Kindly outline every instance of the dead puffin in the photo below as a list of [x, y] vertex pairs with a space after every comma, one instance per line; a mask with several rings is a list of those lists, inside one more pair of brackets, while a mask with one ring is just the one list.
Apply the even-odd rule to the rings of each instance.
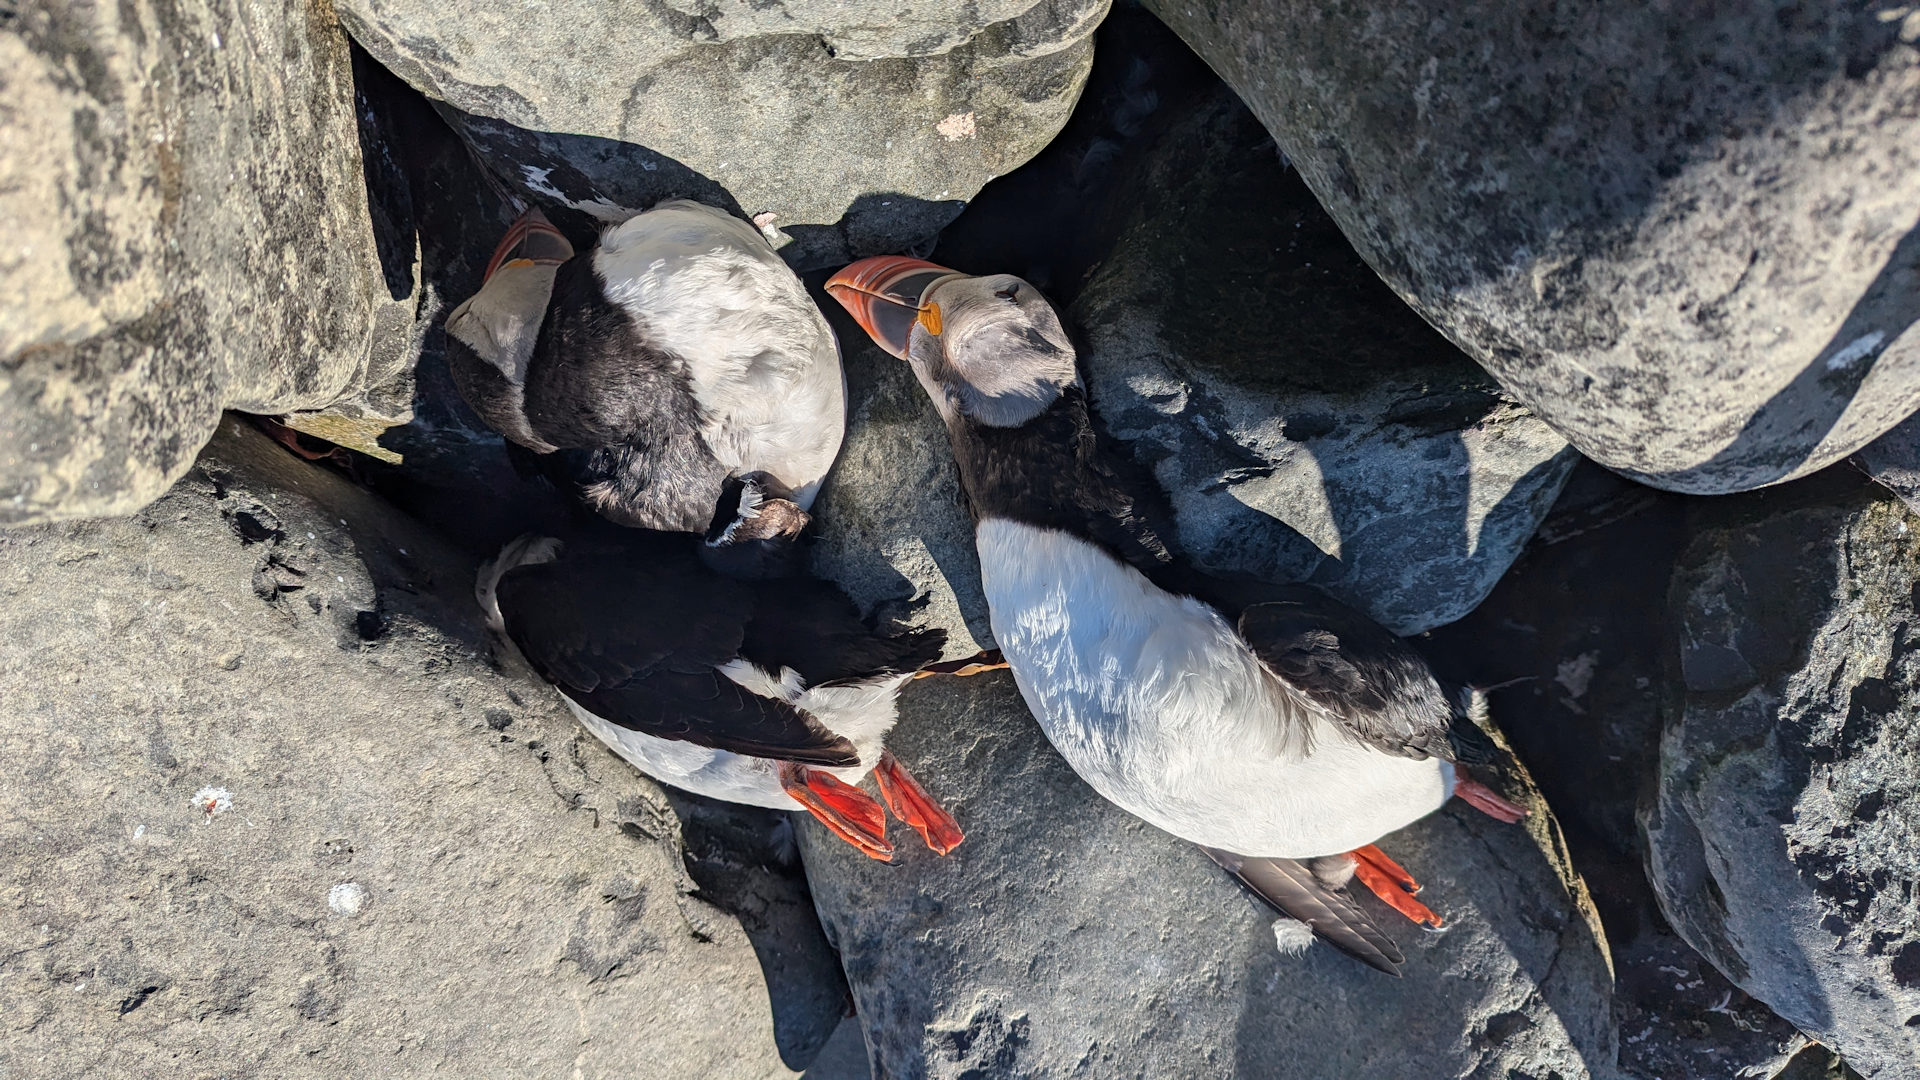
[[1105, 455], [1095, 436], [1073, 346], [1049, 302], [1027, 282], [1007, 275], [972, 277], [917, 259], [885, 257], [859, 261], [828, 280], [827, 288], [885, 350], [908, 361], [946, 425], [971, 513], [993, 634], [1031, 711], [1059, 752], [1097, 793], [1167, 832], [1195, 842], [1270, 903], [1368, 964], [1396, 976], [1405, 956], [1341, 891], [1352, 875], [1409, 918], [1435, 926], [1441, 920], [1412, 896], [1415, 880], [1374, 845], [1377, 839], [1432, 812], [1454, 795], [1505, 821], [1526, 813], [1455, 770], [1454, 761], [1484, 749], [1421, 657], [1368, 617], [1306, 586], [1269, 586], [1203, 575], [1174, 558], [1149, 524], [1119, 460]]
[[498, 433], [536, 454], [544, 471], [610, 521], [633, 527], [704, 534], [715, 548], [795, 537], [841, 444], [845, 422], [844, 380], [834, 334], [798, 279], [752, 226], [710, 206], [671, 200], [605, 231], [593, 251], [580, 254], [537, 209], [517, 219], [491, 258], [481, 290], [456, 308], [447, 320], [450, 371], [463, 398]]
[[556, 687], [581, 723], [623, 758], [664, 784], [705, 796], [775, 809], [804, 809], [865, 854], [884, 861], [892, 856], [881, 805], [855, 785], [873, 771], [887, 807], [943, 855], [963, 840], [960, 828], [883, 745], [896, 721], [896, 695], [914, 673], [939, 658], [945, 631], [919, 630], [892, 637], [878, 636], [863, 623], [850, 599], [833, 584], [803, 577], [746, 582], [710, 571], [680, 536], [624, 529], [621, 537], [566, 541], [531, 536], [512, 541], [477, 576], [476, 596], [491, 628], [511, 642], [538, 673]]

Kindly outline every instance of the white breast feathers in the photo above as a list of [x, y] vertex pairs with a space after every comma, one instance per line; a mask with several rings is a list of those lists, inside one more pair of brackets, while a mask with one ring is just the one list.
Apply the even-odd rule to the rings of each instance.
[[734, 470], [767, 471], [795, 490], [800, 506], [807, 508], [840, 448], [845, 422], [844, 380], [833, 333], [797, 278], [751, 226], [717, 210], [693, 202], [669, 202], [606, 232], [593, 259], [611, 301], [629, 311], [646, 340], [679, 358], [703, 418], [703, 437], [718, 460]]
[[1103, 550], [1065, 532], [991, 518], [980, 522], [976, 538], [994, 635], [1032, 712], [1063, 757], [1101, 795], [1164, 830], [1195, 842], [1250, 856], [1305, 858], [1341, 853], [1364, 845], [1437, 809], [1452, 793], [1452, 769], [1443, 762], [1399, 758], [1367, 748], [1334, 724], [1293, 703], [1220, 613], [1195, 599], [1169, 594]]

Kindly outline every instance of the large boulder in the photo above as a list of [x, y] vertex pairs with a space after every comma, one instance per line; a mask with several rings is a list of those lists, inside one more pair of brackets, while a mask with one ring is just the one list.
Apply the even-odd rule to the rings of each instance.
[[0, 304], [0, 524], [131, 512], [162, 493], [190, 464], [225, 407], [272, 413], [359, 401], [359, 419], [391, 424], [406, 415], [416, 277], [411, 246], [382, 243], [368, 199], [347, 39], [325, 5], [283, 2], [242, 5], [225, 0], [78, 5], [30, 1], [0, 19]]
[[230, 419], [193, 473], [132, 520], [40, 526], [0, 533], [1, 789], [11, 810], [0, 819], [0, 1009], [8, 1075], [83, 1078], [149, 1074], [308, 1077], [445, 1074], [608, 1077], [636, 1075], [789, 1078], [829, 1036], [842, 1014], [845, 989], [800, 887], [712, 853], [726, 819], [696, 819], [684, 835], [661, 791], [582, 733], [546, 687], [490, 667], [470, 596], [473, 564], [368, 494]]
[[1920, 1060], [1920, 910], [1913, 893], [1920, 876], [1920, 733], [1912, 721], [1920, 705], [1920, 519], [1899, 501], [1843, 472], [1701, 511], [1703, 523], [1677, 566], [1671, 592], [1679, 677], [1661, 742], [1657, 796], [1644, 817], [1649, 872], [1666, 916], [1685, 938], [1739, 986], [1839, 1053], [1864, 1077], [1909, 1077]]
[[1421, 632], [1464, 616], [1489, 592], [1548, 510], [1578, 456], [1558, 433], [1502, 393], [1498, 384], [1403, 304], [1359, 258], [1246, 107], [1218, 83], [1166, 112], [1159, 135], [1136, 145], [1114, 170], [1127, 177], [1108, 199], [1112, 247], [1070, 309], [1086, 341], [1085, 366], [1094, 405], [1109, 429], [1153, 468], [1171, 498], [1181, 543], [1204, 566], [1321, 584], [1402, 635]]
[[1882, 4], [1791, 9], [1739, 4], [1704, 13], [1688, 5], [1616, 15], [1586, 5], [1543, 8], [1488, 0], [1398, 0], [1341, 7], [1309, 2], [1146, 2], [1241, 93], [1363, 256], [1408, 301], [1589, 457], [1657, 487], [1704, 494], [1744, 490], [1805, 474], [1850, 453], [1920, 407], [1920, 42], [1920, 13]]
[[1107, 9], [1107, 0], [997, 0], [985, 4], [898, 3], [879, 18], [825, 2], [611, 5], [588, 0], [557, 0], [533, 12], [516, 4], [448, 5], [408, 0], [344, 0], [340, 13], [356, 38], [383, 63], [435, 100], [506, 181], [545, 206], [568, 207], [600, 222], [616, 222], [667, 197], [690, 196], [730, 207], [803, 241], [796, 257], [808, 266], [927, 243], [989, 179], [1014, 169], [1047, 143], [1067, 120], [1091, 63], [1091, 33]]
[[898, 1080], [1069, 1076], [1318, 1080], [1333, 1075], [1395, 1080], [1556, 1075], [1566, 1079], [1615, 1076], [1607, 960], [1577, 885], [1571, 893], [1540, 845], [1554, 830], [1540, 802], [1535, 835], [1457, 805], [1387, 839], [1384, 846], [1429, 885], [1422, 896], [1449, 920], [1445, 934], [1424, 934], [1369, 898], [1363, 901], [1410, 955], [1404, 979], [1388, 978], [1320, 944], [1298, 957], [1276, 951], [1272, 912], [1191, 845], [1164, 834], [1100, 798], [1059, 758], [1031, 718], [1008, 675], [915, 682], [891, 743], [960, 820], [968, 838], [945, 859], [907, 841], [892, 865], [875, 864], [813, 824], [801, 828], [802, 850], [817, 906], [842, 956], [877, 1075]]

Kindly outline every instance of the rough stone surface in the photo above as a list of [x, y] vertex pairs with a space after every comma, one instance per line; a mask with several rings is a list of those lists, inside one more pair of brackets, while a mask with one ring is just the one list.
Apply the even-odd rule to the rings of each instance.
[[819, 536], [812, 553], [814, 571], [838, 581], [864, 610], [914, 626], [936, 626], [948, 629], [948, 656], [965, 656], [992, 645], [971, 523], [961, 504], [963, 498], [946, 431], [907, 365], [876, 348], [835, 302], [823, 305], [843, 347], [849, 406], [849, 432], [814, 510]]
[[1427, 883], [1423, 898], [1450, 919], [1446, 934], [1421, 934], [1403, 920], [1392, 930], [1410, 956], [1405, 979], [1385, 977], [1319, 944], [1298, 958], [1277, 953], [1268, 910], [1191, 846], [1156, 830], [1099, 798], [1055, 755], [1004, 673], [912, 684], [892, 745], [963, 823], [968, 839], [944, 860], [908, 841], [893, 865], [874, 864], [810, 823], [801, 828], [802, 850], [819, 910], [843, 958], [878, 1076], [901, 1080], [1052, 1076], [1289, 1078], [1602, 1077], [1615, 1076], [1605, 951], [1530, 833], [1456, 806], [1388, 839], [1384, 846]]
[[1500, 393], [1499, 385], [1397, 299], [1358, 257], [1246, 108], [1218, 84], [1169, 116], [1161, 134], [1118, 167], [1131, 177], [1109, 200], [1118, 240], [1072, 306], [1094, 405], [1110, 430], [1150, 464], [1172, 499], [1180, 540], [1202, 565], [1321, 584], [1402, 635], [1420, 632], [1464, 616], [1489, 592], [1548, 510], [1578, 456], [1549, 426]]
[[1365, 258], [1389, 284], [1589, 457], [1656, 486], [1699, 494], [1739, 491], [1805, 474], [1852, 452], [1920, 407], [1920, 11], [1888, 1], [1812, 9], [1754, 5], [1613, 12], [1599, 7], [1418, 0], [1357, 4], [1148, 1], [1246, 100]]
[[1864, 447], [1854, 459], [1874, 480], [1896, 495], [1911, 508], [1920, 513], [1920, 413], [1897, 425], [1878, 439]]
[[0, 24], [0, 227], [9, 239], [0, 255], [0, 524], [131, 512], [163, 492], [190, 464], [226, 406], [271, 414], [363, 397], [362, 415], [395, 419], [408, 394], [385, 384], [404, 379], [412, 360], [414, 269], [412, 249], [380, 244], [367, 194], [347, 40], [328, 8], [306, 3], [203, 0], [182, 4], [73, 5], [32, 1], [9, 6]]
[[1650, 876], [1667, 919], [1733, 982], [1842, 1055], [1863, 1077], [1911, 1077], [1920, 1058], [1920, 910], [1913, 891], [1920, 876], [1920, 736], [1912, 721], [1920, 700], [1920, 619], [1914, 605], [1920, 578], [1920, 520], [1896, 500], [1844, 473], [1703, 509], [1697, 534], [1678, 564], [1670, 594], [1679, 668], [1661, 746], [1657, 797], [1644, 818]]
[[0, 695], [8, 704], [0, 755], [0, 1064], [8, 1076], [113, 1077], [144, 1075], [162, 1061], [169, 1076], [438, 1075], [631, 1077], [639, 1063], [667, 1063], [660, 1076], [792, 1077], [839, 1023], [844, 989], [816, 927], [811, 949], [781, 928], [812, 919], [802, 894], [773, 882], [733, 889], [739, 918], [704, 898], [742, 868], [712, 863], [708, 836], [727, 822], [696, 818], [684, 841], [663, 793], [582, 733], [543, 687], [490, 668], [467, 595], [474, 566], [366, 493], [239, 426], [223, 428], [198, 468], [134, 519], [23, 528], [0, 534]]
[[1582, 462], [1522, 556], [1478, 609], [1416, 642], [1442, 672], [1461, 682], [1491, 687], [1492, 710], [1565, 829], [1571, 862], [1592, 890], [1615, 966], [1614, 1004], [1622, 1071], [1639, 1080], [1717, 1080], [1774, 1077], [1793, 1057], [1823, 1052], [1763, 1004], [1733, 985], [1667, 925], [1648, 882], [1636, 808], [1643, 790], [1651, 790], [1658, 776], [1663, 671], [1670, 644], [1665, 633], [1668, 585], [1686, 536], [1687, 507], [1696, 500], [1636, 485], [1590, 462]]
[[340, 12], [356, 38], [387, 66], [437, 101], [504, 179], [544, 206], [567, 206], [601, 222], [615, 222], [668, 197], [693, 196], [764, 220], [803, 241], [794, 256], [806, 266], [928, 242], [984, 183], [1027, 160], [1065, 124], [1091, 64], [1091, 33], [1107, 9], [1107, 0], [1004, 0], [988, 4], [900, 3], [880, 17], [824, 2], [728, 3], [695, 7], [608, 5], [587, 0], [555, 0], [532, 11], [516, 5], [451, 6], [408, 0], [347, 0]]

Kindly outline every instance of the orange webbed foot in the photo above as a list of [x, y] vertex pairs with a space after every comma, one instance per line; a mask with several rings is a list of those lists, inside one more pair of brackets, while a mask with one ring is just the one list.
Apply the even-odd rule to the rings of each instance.
[[882, 861], [890, 861], [895, 848], [885, 838], [885, 812], [879, 803], [860, 789], [847, 784], [827, 772], [789, 762], [779, 765], [779, 777], [783, 790], [836, 835], [870, 857]]
[[968, 676], [990, 671], [1008, 669], [1008, 665], [999, 649], [989, 649], [967, 659], [931, 664], [915, 673], [914, 678], [918, 679], [936, 675]]
[[1454, 794], [1489, 816], [1508, 824], [1517, 823], [1530, 815], [1530, 811], [1499, 796], [1486, 786], [1467, 776], [1456, 773]]
[[1411, 874], [1374, 845], [1366, 845], [1347, 854], [1356, 861], [1355, 876], [1386, 904], [1415, 922], [1436, 928], [1442, 925], [1443, 919], [1412, 896], [1422, 888]]
[[944, 856], [960, 844], [965, 836], [950, 814], [932, 798], [891, 752], [883, 752], [875, 772], [882, 797], [894, 816], [917, 831], [930, 849]]

